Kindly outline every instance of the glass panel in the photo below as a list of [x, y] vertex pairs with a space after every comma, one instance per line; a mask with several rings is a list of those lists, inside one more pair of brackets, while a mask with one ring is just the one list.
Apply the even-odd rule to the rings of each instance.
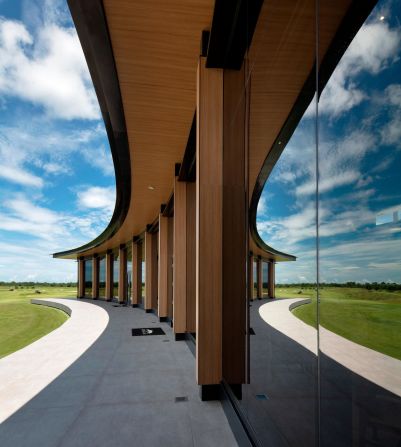
[[401, 226], [400, 218], [401, 198], [401, 2], [380, 0], [349, 46], [323, 91], [319, 101], [319, 199], [320, 267], [319, 304], [321, 443], [325, 446], [400, 446], [401, 442]]
[[142, 277], [142, 287], [141, 302], [144, 303], [145, 295], [145, 290], [146, 272], [145, 255], [144, 250], [145, 252], [145, 246], [146, 245], [142, 244], [142, 251], [141, 249], [142, 257], [142, 265], [141, 269]]
[[263, 282], [262, 286], [263, 298], [267, 298], [268, 296], [268, 265], [266, 262], [262, 262], [262, 282]]
[[253, 292], [252, 299], [255, 299], [257, 296], [257, 261], [255, 260], [253, 260]]
[[132, 288], [132, 253], [131, 244], [129, 244], [130, 246], [127, 250], [127, 296], [129, 302], [131, 298]]
[[89, 259], [85, 261], [85, 297], [92, 297], [92, 261], [93, 260]]
[[101, 257], [99, 263], [99, 297], [105, 298], [105, 289], [106, 271], [106, 262], [105, 257]]
[[[299, 320], [292, 313], [293, 306], [306, 299], [315, 303], [316, 275], [316, 202], [314, 192], [316, 188], [316, 119], [314, 67], [316, 42], [315, 25], [315, 1], [303, 1], [293, 5], [289, 2], [263, 2], [262, 7], [248, 54], [247, 66], [249, 70], [246, 77], [249, 81], [249, 171], [250, 195], [258, 193], [260, 187], [264, 185], [259, 202], [257, 217], [257, 230], [264, 242], [275, 250], [262, 254], [275, 260], [277, 282], [286, 286], [277, 290], [278, 299], [253, 301], [249, 311], [251, 334], [249, 338], [250, 347], [249, 384], [242, 386], [242, 396], [238, 403], [260, 445], [279, 447], [313, 447], [317, 443], [317, 332], [314, 327]], [[263, 295], [267, 294], [268, 278], [267, 263], [262, 268]], [[257, 278], [256, 269], [253, 265], [255, 287]], [[311, 323], [316, 326], [316, 318]]]
[[118, 293], [119, 275], [119, 265], [120, 261], [118, 253], [115, 253], [114, 255], [113, 268], [113, 297], [118, 297]]

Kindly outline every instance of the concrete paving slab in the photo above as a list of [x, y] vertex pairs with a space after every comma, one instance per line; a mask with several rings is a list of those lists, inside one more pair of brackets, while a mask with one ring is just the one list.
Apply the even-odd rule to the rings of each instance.
[[[122, 447], [135, 445], [183, 447], [197, 446], [236, 447], [237, 443], [228, 423], [220, 402], [201, 402], [195, 379], [195, 360], [185, 341], [175, 342], [171, 327], [165, 323], [159, 323], [154, 315], [145, 313], [142, 309], [113, 307], [111, 303], [101, 301], [81, 300], [76, 302], [85, 306], [87, 318], [99, 310], [107, 314], [108, 326], [88, 349], [39, 393], [34, 396], [0, 425], [0, 447], [30, 447], [37, 445], [43, 447], [107, 447]], [[132, 337], [131, 329], [137, 327], [162, 327], [166, 335]], [[185, 398], [177, 403], [177, 397]], [[76, 330], [78, 338], [81, 331]]]

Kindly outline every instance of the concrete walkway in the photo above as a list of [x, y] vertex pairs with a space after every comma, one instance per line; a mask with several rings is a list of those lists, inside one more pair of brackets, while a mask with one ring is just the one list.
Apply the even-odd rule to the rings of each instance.
[[[401, 361], [348, 340], [320, 326], [319, 329], [320, 351], [343, 366], [364, 378], [401, 397]], [[260, 307], [259, 314], [264, 321], [274, 328], [292, 339], [316, 355], [317, 351], [317, 330], [304, 323], [291, 312], [290, 307], [304, 299], [281, 299], [266, 303]]]
[[57, 299], [50, 300], [35, 300], [36, 302], [60, 304], [68, 307], [72, 315], [64, 324], [52, 332], [24, 348], [12, 354], [0, 359], [0, 424], [29, 401], [47, 386], [77, 360], [100, 336], [107, 326], [109, 319], [107, 312], [100, 307], [94, 307], [89, 304], [75, 300]]
[[[205, 446], [233, 447], [237, 445], [220, 402], [201, 402], [195, 379], [195, 360], [185, 341], [175, 343], [171, 327], [167, 324], [158, 322], [157, 317], [142, 310], [125, 307], [115, 307], [110, 303], [99, 301], [82, 300], [69, 302], [85, 307], [86, 320], [81, 321], [81, 328], [76, 328], [53, 346], [53, 361], [47, 364], [52, 368], [67, 356], [78, 340], [84, 337], [93, 315], [100, 312], [101, 318], [110, 319], [107, 327], [92, 345], [85, 352], [46, 387], [0, 425], [0, 447], [47, 447], [158, 446], [174, 447]], [[21, 360], [18, 380], [23, 384], [18, 389], [23, 392], [24, 387], [29, 387], [34, 374], [29, 365], [30, 358], [22, 359], [25, 349], [20, 352]], [[131, 337], [131, 328], [161, 327], [167, 335]], [[2, 379], [11, 383], [9, 376], [1, 364]], [[74, 308], [71, 319], [47, 338], [74, 320]], [[4, 393], [0, 398], [3, 407]], [[47, 368], [42, 368], [40, 376]]]

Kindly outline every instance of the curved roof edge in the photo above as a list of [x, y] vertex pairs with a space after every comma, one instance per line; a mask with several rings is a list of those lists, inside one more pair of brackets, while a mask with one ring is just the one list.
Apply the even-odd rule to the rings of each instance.
[[115, 173], [116, 189], [116, 199], [115, 208], [111, 219], [107, 227], [100, 235], [90, 242], [80, 247], [52, 254], [56, 258], [74, 258], [86, 250], [97, 247], [116, 233], [125, 219], [129, 209], [131, 194], [131, 175], [129, 145], [119, 83], [112, 47], [102, 1], [98, 0], [67, 0], [87, 63], [96, 93], [107, 133], [112, 155]]
[[376, 4], [378, 0], [368, 0], [364, 2], [354, 0], [349, 8], [340, 25], [319, 67], [318, 80], [318, 86], [315, 81], [316, 71], [316, 66], [313, 67], [293, 106], [289, 115], [274, 142], [264, 162], [255, 184], [251, 199], [250, 207], [249, 224], [251, 236], [257, 246], [270, 254], [282, 257], [286, 260], [296, 260], [295, 256], [282, 253], [268, 246], [261, 237], [257, 229], [257, 208], [264, 187], [273, 169], [303, 116], [307, 108], [313, 99], [317, 87], [319, 97], [343, 55], [358, 31], [365, 21]]

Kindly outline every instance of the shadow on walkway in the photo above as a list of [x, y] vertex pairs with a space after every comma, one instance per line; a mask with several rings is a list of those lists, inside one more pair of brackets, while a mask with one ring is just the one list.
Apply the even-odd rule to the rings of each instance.
[[[151, 446], [210, 446], [229, 447], [237, 445], [221, 406], [220, 402], [201, 402], [196, 384], [194, 359], [185, 342], [175, 342], [169, 325], [158, 321], [157, 317], [142, 310], [128, 307], [113, 307], [112, 303], [97, 301], [93, 304], [103, 307], [108, 312], [110, 320], [106, 329], [93, 345], [70, 367], [34, 398], [0, 425], [0, 447], [50, 447], [57, 446], [86, 447], [146, 445]], [[141, 327], [162, 327], [166, 335], [132, 337], [131, 329]], [[26, 377], [26, 386], [29, 386], [29, 377]]]

